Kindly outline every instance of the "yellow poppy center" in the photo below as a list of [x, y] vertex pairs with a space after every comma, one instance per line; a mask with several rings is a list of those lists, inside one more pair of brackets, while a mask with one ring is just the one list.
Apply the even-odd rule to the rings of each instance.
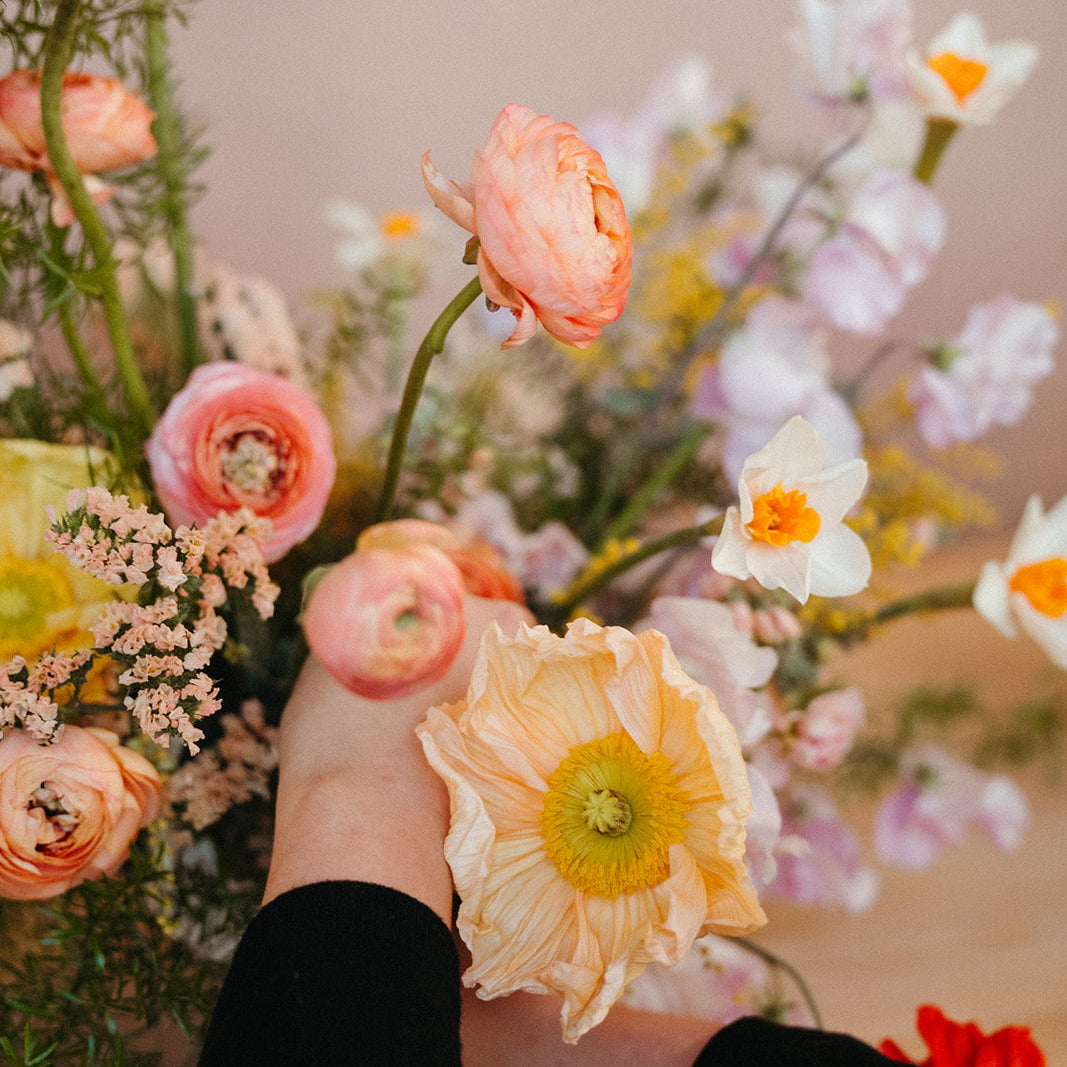
[[815, 510], [807, 506], [807, 495], [799, 490], [784, 491], [780, 483], [772, 489], [755, 500], [753, 506], [753, 517], [746, 527], [752, 538], [780, 547], [794, 541], [809, 542], [816, 536], [820, 527], [820, 516]]
[[661, 753], [645, 754], [627, 733], [619, 732], [573, 747], [548, 779], [548, 788], [540, 821], [546, 852], [561, 877], [580, 891], [613, 899], [622, 893], [656, 886], [669, 875], [669, 847], [683, 840], [689, 803], [679, 789], [669, 760]]
[[[6, 659], [17, 652], [21, 643], [38, 641], [47, 629], [50, 616], [71, 606], [73, 602], [73, 591], [70, 583], [51, 559], [35, 560], [0, 558], [0, 650]], [[65, 561], [60, 561], [65, 568]]]
[[1052, 618], [1062, 617], [1067, 609], [1067, 559], [1055, 557], [1023, 566], [1014, 573], [1009, 583], [1011, 591], [1023, 593], [1035, 610]]
[[979, 61], [948, 52], [927, 58], [927, 65], [943, 79], [955, 96], [958, 103], [962, 105], [968, 96], [972, 94], [982, 83], [988, 71], [988, 65]]

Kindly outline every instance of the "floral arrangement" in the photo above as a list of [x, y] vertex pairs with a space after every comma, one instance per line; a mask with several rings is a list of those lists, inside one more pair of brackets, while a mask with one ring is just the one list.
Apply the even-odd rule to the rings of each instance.
[[[702, 72], [685, 66], [637, 113], [572, 126], [513, 103], [503, 107], [462, 182], [421, 161], [432, 209], [375, 221], [355, 205], [332, 205], [352, 283], [320, 301], [316, 331], [302, 336], [270, 281], [239, 277], [194, 247], [188, 219], [201, 151], [177, 105], [166, 27], [186, 13], [170, 0], [8, 0], [2, 34], [10, 71], [0, 79], [0, 914], [4, 929], [0, 1046], [10, 1063], [141, 1062], [143, 1030], [174, 1020], [197, 1042], [235, 942], [257, 906], [269, 857], [277, 721], [309, 649], [345, 687], [375, 699], [413, 692], [446, 672], [465, 636], [467, 594], [526, 604], [535, 623], [514, 634], [487, 630], [466, 697], [428, 712], [417, 733], [455, 808], [446, 851], [460, 900], [456, 925], [473, 958], [465, 979], [487, 997], [536, 988], [562, 997], [562, 1038], [575, 1042], [618, 1002], [699, 1012], [724, 1023], [745, 1012], [818, 1023], [804, 979], [749, 937], [778, 898], [863, 912], [878, 883], [835, 799], [843, 788], [878, 792], [874, 847], [882, 863], [920, 868], [976, 828], [1010, 850], [1026, 831], [1028, 802], [1007, 771], [1057, 741], [1061, 714], [1054, 702], [1009, 709], [967, 755], [952, 728], [976, 709], [967, 694], [920, 692], [903, 707], [893, 738], [866, 732], [865, 694], [829, 677], [830, 657], [909, 613], [975, 609], [1008, 639], [1024, 633], [1067, 669], [1067, 503], [1029, 502], [1007, 554], [966, 583], [893, 598], [890, 575], [994, 515], [958, 464], [982, 465], [981, 439], [994, 425], [1018, 422], [1054, 363], [1055, 311], [1031, 297], [994, 296], [933, 345], [886, 340], [887, 327], [940, 250], [947, 225], [933, 185], [941, 155], [970, 125], [991, 122], [1025, 81], [1037, 52], [1026, 42], [989, 43], [977, 18], [963, 13], [926, 45], [912, 39], [908, 0], [800, 0], [795, 42], [813, 102], [837, 124], [838, 142], [803, 146], [800, 168], [763, 156], [752, 111], [692, 91]], [[1044, 1062], [1019, 1027], [985, 1036], [924, 1007], [918, 1021], [934, 1065]], [[462, 258], [473, 274], [415, 347], [407, 328], [440, 263]], [[866, 369], [842, 382], [830, 354], [835, 337], [871, 346]], [[910, 360], [899, 387], [872, 396], [869, 370], [903, 354]], [[896, 138], [874, 136], [891, 107]]]

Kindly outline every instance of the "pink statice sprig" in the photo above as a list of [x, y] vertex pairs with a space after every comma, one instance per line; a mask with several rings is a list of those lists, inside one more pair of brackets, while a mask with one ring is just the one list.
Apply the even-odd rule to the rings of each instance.
[[135, 601], [111, 601], [93, 624], [94, 653], [109, 656], [116, 665], [123, 701], [150, 739], [160, 744], [168, 736], [179, 736], [195, 755], [204, 734], [195, 723], [221, 707], [217, 689], [205, 669], [227, 639], [227, 624], [221, 614], [234, 590], [245, 590], [261, 619], [270, 618], [279, 589], [270, 579], [261, 551], [270, 523], [245, 508], [232, 514], [223, 513], [199, 526], [182, 526], [172, 531], [162, 516], [97, 486], [69, 493], [66, 513], [60, 518], [49, 508], [52, 527], [45, 537], [76, 567], [113, 585], [133, 583], [140, 587]]

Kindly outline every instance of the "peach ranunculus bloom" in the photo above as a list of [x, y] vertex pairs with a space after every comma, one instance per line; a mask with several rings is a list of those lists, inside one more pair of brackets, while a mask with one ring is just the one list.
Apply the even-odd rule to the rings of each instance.
[[[464, 606], [465, 586], [459, 569], [442, 549], [427, 539], [411, 541], [389, 535], [391, 523], [369, 528], [382, 531], [330, 569], [314, 584], [302, 615], [308, 647], [332, 676], [350, 691], [372, 699], [388, 699], [408, 694], [444, 676], [457, 656], [466, 632]], [[402, 520], [433, 528], [433, 524]]]
[[172, 398], [145, 446], [155, 488], [169, 519], [176, 524], [201, 524], [221, 512], [233, 513], [243, 506], [272, 521], [272, 530], [263, 547], [267, 564], [281, 559], [293, 545], [307, 538], [319, 523], [335, 478], [336, 466], [329, 423], [310, 396], [288, 379], [238, 363], [221, 362], [197, 366], [181, 391]]
[[431, 163], [428, 151], [422, 158], [423, 179], [435, 204], [452, 220], [478, 237], [477, 266], [483, 289], [492, 303], [511, 309], [517, 319], [515, 330], [501, 347], [515, 347], [532, 337], [538, 320], [559, 341], [582, 349], [598, 337], [603, 326], [616, 320], [625, 306], [630, 280], [632, 238], [621, 197], [608, 176], [601, 155], [581, 139], [575, 126], [537, 114], [522, 105], [508, 104], [497, 116], [484, 147], [474, 155], [470, 182], [462, 185], [444, 178]]
[[745, 935], [766, 922], [743, 859], [751, 791], [737, 736], [709, 691], [682, 672], [664, 636], [651, 629], [639, 635], [579, 618], [562, 638], [541, 627], [524, 626], [510, 639], [495, 624], [485, 632], [466, 697], [455, 704], [432, 708], [417, 730], [429, 762], [448, 786], [453, 816], [444, 849], [461, 902], [456, 925], [473, 956], [463, 981], [487, 1000], [519, 990], [562, 993], [563, 1038], [571, 1044], [598, 1022], [648, 963], [676, 964], [702, 933]]
[[120, 745], [117, 735], [107, 730], [66, 725], [56, 743], [40, 746], [25, 730], [6, 730], [0, 744], [0, 897], [15, 899], [43, 899], [59, 895], [86, 879], [114, 873], [127, 857], [131, 840], [157, 814], [162, 783], [154, 766], [144, 757]]
[[[109, 198], [115, 190], [91, 176], [97, 173], [125, 167], [154, 156], [158, 148], [150, 129], [155, 114], [117, 79], [69, 71], [64, 74], [61, 107], [62, 126], [74, 163], [87, 179], [87, 187], [97, 204]], [[44, 172], [55, 195], [51, 214], [56, 225], [63, 226], [73, 223], [73, 213], [48, 161], [41, 119], [40, 93], [41, 77], [39, 70], [17, 70], [0, 79], [0, 165], [18, 169]]]

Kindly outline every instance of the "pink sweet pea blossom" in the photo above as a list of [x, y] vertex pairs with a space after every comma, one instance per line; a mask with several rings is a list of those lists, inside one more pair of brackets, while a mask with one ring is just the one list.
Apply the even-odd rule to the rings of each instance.
[[839, 463], [859, 457], [862, 445], [861, 431], [847, 403], [830, 387], [825, 333], [811, 307], [776, 296], [761, 300], [750, 312], [744, 325], [727, 339], [717, 361], [703, 372], [690, 403], [693, 415], [725, 425], [726, 435], [722, 448], [722, 466], [728, 478], [737, 479], [748, 456], [763, 446], [791, 416], [801, 415], [814, 427], [825, 446], [829, 463]]
[[870, 175], [855, 192], [834, 235], [819, 245], [809, 264], [803, 287], [804, 297], [820, 309], [834, 326], [864, 335], [877, 334], [902, 307], [908, 290], [925, 278], [932, 260], [944, 241], [945, 223], [943, 210], [928, 187], [901, 170], [880, 170]]
[[799, 766], [812, 771], [822, 772], [830, 770], [839, 764], [849, 750], [856, 735], [865, 722], [865, 706], [861, 691], [854, 687], [825, 692], [811, 700], [798, 721], [796, 738], [792, 751], [793, 758]]
[[502, 347], [515, 347], [532, 337], [538, 320], [559, 342], [586, 348], [623, 311], [629, 287], [633, 243], [622, 201], [597, 152], [582, 141], [575, 126], [540, 115], [521, 105], [510, 104], [500, 112], [482, 149], [474, 155], [470, 184], [460, 185], [441, 176], [425, 153], [422, 162], [424, 181], [435, 204], [452, 220], [478, 237], [478, 271], [485, 294], [497, 306], [510, 308], [516, 318], [515, 330]]
[[1031, 816], [1025, 797], [1015, 784], [1006, 777], [986, 774], [964, 763], [937, 746], [929, 745], [905, 755], [900, 768], [900, 784], [881, 804], [876, 814], [874, 836], [876, 849], [883, 860], [896, 866], [918, 869], [929, 867], [944, 847], [962, 841], [971, 825], [983, 829], [998, 847], [1009, 851], [1017, 848]]
[[1037, 49], [1027, 41], [1013, 41], [991, 44], [987, 42], [981, 21], [971, 12], [961, 12], [930, 42], [923, 56], [912, 50], [907, 57], [912, 77], [915, 98], [930, 117], [962, 124], [986, 124], [993, 121], [1003, 106], [1026, 80], [1037, 58]]
[[1058, 667], [1067, 670], [1067, 496], [1046, 514], [1038, 496], [1029, 499], [1005, 560], [1001, 562], [988, 561], [984, 565], [974, 591], [973, 602], [977, 611], [1007, 637], [1014, 638], [1020, 627], [1035, 640]]
[[[67, 71], [62, 78], [61, 119], [67, 146], [80, 172], [87, 176], [132, 165], [156, 154], [157, 146], [149, 129], [155, 114], [116, 79]], [[17, 70], [0, 79], [0, 165], [30, 171], [43, 171], [56, 195], [52, 211], [55, 225], [65, 226], [73, 222], [73, 214], [48, 160], [41, 120], [40, 71]], [[96, 203], [103, 202], [115, 191], [100, 181], [86, 182]]]
[[41, 745], [25, 730], [6, 730], [0, 744], [0, 896], [15, 899], [44, 899], [61, 894], [84, 880], [115, 872], [126, 858], [131, 840], [157, 813], [162, 782], [154, 766], [142, 756], [118, 744], [118, 737], [109, 731], [65, 725], [53, 744]]
[[914, 405], [918, 428], [927, 443], [936, 448], [980, 437], [997, 425], [1017, 424], [1031, 405], [1034, 386], [1053, 371], [1052, 350], [1060, 335], [1053, 316], [1041, 304], [1020, 301], [1006, 293], [990, 302], [974, 306], [968, 313], [962, 333], [933, 352], [938, 365], [928, 363], [919, 370], [909, 385], [909, 398]]
[[156, 491], [172, 523], [202, 524], [220, 512], [233, 513], [244, 506], [273, 524], [262, 553], [268, 564], [282, 558], [293, 545], [303, 540], [317, 527], [333, 484], [336, 467], [329, 424], [310, 396], [285, 378], [240, 364], [226, 362], [201, 365], [192, 372], [184, 388], [173, 397], [145, 446]]

